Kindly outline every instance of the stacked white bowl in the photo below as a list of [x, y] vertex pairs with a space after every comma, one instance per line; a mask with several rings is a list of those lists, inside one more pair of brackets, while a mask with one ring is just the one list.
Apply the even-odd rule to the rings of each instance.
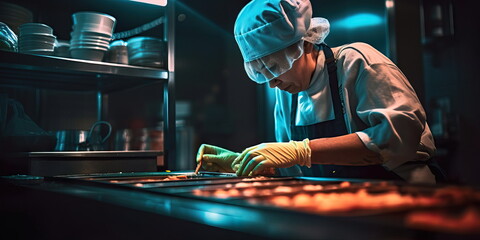
[[53, 34], [53, 29], [49, 26], [45, 24], [39, 23], [26, 23], [19, 26], [20, 33], [18, 40], [18, 48], [19, 52], [24, 53], [32, 54], [53, 55], [54, 51], [54, 46], [56, 38]]
[[134, 65], [138, 65], [143, 66], [160, 68], [164, 67], [165, 63], [166, 55], [166, 46], [165, 42], [161, 39], [150, 37], [139, 36], [141, 37], [137, 37], [131, 38], [127, 41], [128, 54], [128, 58], [129, 64]]
[[111, 41], [116, 22], [115, 18], [107, 14], [94, 12], [77, 12], [72, 15], [73, 21], [70, 44], [70, 55], [74, 58], [98, 61], [102, 61], [103, 57], [109, 46], [109, 42]]

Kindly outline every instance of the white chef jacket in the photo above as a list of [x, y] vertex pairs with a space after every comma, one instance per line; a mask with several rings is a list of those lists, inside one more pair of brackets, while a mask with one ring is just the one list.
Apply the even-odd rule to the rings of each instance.
[[[414, 90], [402, 72], [391, 60], [369, 45], [364, 43], [353, 43], [332, 49], [337, 60], [337, 73], [340, 96], [344, 110], [344, 117], [348, 133], [356, 133], [367, 148], [380, 154], [384, 166], [387, 170], [391, 170], [410, 182], [434, 182], [434, 176], [425, 164], [402, 166], [405, 162], [425, 161], [432, 157], [435, 151], [434, 141], [426, 120], [426, 114]], [[334, 119], [333, 105], [330, 93], [328, 70], [324, 67], [325, 57], [321, 50], [317, 60], [317, 65], [308, 89], [299, 93], [297, 106], [296, 121], [296, 126], [305, 126]], [[276, 88], [275, 123], [275, 132], [277, 141], [281, 142], [290, 141], [291, 94]]]

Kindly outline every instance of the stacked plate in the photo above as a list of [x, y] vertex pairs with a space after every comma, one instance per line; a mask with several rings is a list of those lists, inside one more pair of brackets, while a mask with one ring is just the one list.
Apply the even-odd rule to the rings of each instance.
[[20, 34], [18, 40], [18, 51], [22, 53], [35, 54], [49, 55], [53, 55], [56, 36], [53, 35], [53, 29], [49, 26], [45, 24], [39, 23], [26, 23], [19, 26]]
[[25, 23], [28, 23], [33, 21], [33, 15], [31, 11], [25, 8], [18, 5], [6, 2], [0, 1], [0, 22], [3, 22], [9, 26], [15, 34], [19, 35], [19, 26]]
[[117, 40], [110, 43], [109, 48], [104, 58], [104, 61], [108, 62], [124, 64], [128, 64], [128, 53], [127, 44], [125, 41], [121, 40]]
[[108, 14], [93, 12], [77, 12], [72, 15], [73, 21], [70, 44], [70, 53], [73, 58], [98, 61], [102, 60], [105, 53], [108, 50], [110, 41], [115, 27], [116, 19]]
[[136, 65], [161, 68], [165, 66], [166, 52], [166, 45], [164, 41], [160, 39], [151, 37], [145, 37], [141, 36], [132, 38], [127, 41], [128, 55], [128, 60], [129, 64]]

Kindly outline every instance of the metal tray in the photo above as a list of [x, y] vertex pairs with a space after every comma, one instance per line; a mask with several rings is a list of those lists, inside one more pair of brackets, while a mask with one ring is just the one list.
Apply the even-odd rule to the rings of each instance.
[[[228, 212], [239, 207], [264, 213], [279, 214], [283, 216], [319, 219], [330, 219], [367, 222], [376, 226], [404, 228], [406, 226], [423, 230], [433, 227], [435, 231], [442, 232], [456, 231], [450, 228], [446, 230], [440, 228], [441, 225], [426, 226], [420, 226], [408, 219], [418, 213], [429, 212], [433, 214], [448, 213], [443, 215], [445, 219], [450, 221], [457, 216], [464, 216], [467, 211], [480, 211], [480, 192], [474, 189], [460, 186], [443, 186], [417, 185], [388, 181], [347, 181], [340, 179], [289, 177], [238, 177], [234, 174], [207, 172], [200, 172], [197, 176], [192, 172], [152, 172], [146, 173], [89, 174], [60, 176], [54, 177], [55, 180], [72, 181], [85, 185], [107, 187], [111, 189], [126, 190], [130, 193], [140, 193], [155, 194], [148, 196], [167, 197], [172, 197], [199, 204], [221, 204], [223, 210]], [[302, 205], [288, 204], [280, 205], [272, 203], [273, 198], [279, 197], [292, 199], [301, 195], [312, 197], [316, 194], [322, 194], [329, 195], [355, 193], [365, 191], [372, 195], [381, 197], [385, 194], [395, 192], [401, 195], [423, 196], [446, 200], [443, 204], [430, 206], [425, 204], [418, 205], [412, 204], [393, 206], [352, 209], [333, 211], [320, 211], [314, 207], [320, 205]], [[217, 194], [229, 191], [241, 193], [235, 196]], [[173, 176], [184, 176], [178, 180], [164, 180]], [[471, 227], [461, 234], [471, 231], [478, 232]], [[341, 206], [343, 202], [339, 201], [333, 203]], [[451, 190], [458, 190], [454, 193], [447, 193]], [[349, 201], [358, 201], [354, 197]], [[283, 191], [274, 191], [279, 189], [283, 188]]]

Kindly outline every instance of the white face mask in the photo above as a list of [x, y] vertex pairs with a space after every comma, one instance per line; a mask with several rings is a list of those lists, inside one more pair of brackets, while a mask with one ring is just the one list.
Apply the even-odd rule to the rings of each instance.
[[282, 50], [273, 53], [269, 55], [249, 62], [245, 62], [244, 66], [248, 76], [254, 81], [258, 83], [265, 83], [277, 77], [291, 69], [294, 62], [304, 54], [304, 41], [310, 42], [314, 44], [322, 44], [329, 33], [330, 25], [327, 19], [323, 18], [312, 18], [309, 29], [303, 39], [292, 45]]

